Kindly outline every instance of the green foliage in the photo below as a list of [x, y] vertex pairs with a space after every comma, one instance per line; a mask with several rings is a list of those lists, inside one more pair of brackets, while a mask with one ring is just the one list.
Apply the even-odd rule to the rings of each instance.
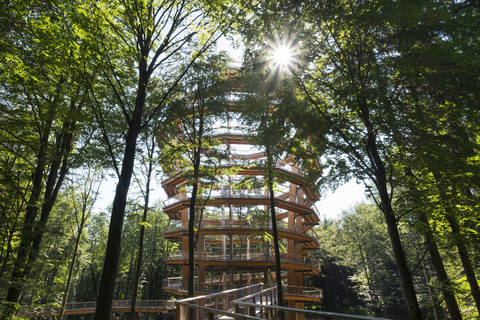
[[[398, 273], [389, 244], [389, 238], [382, 217], [382, 213], [371, 204], [360, 204], [352, 211], [343, 213], [342, 217], [337, 220], [324, 220], [316, 230], [319, 237], [321, 246], [314, 256], [320, 257], [322, 264], [322, 280], [312, 280], [321, 282], [326, 285], [324, 294], [326, 298], [324, 306], [328, 311], [343, 312], [351, 312], [355, 309], [362, 310], [359, 314], [392, 318], [402, 318], [407, 317], [408, 311], [404, 309], [405, 303], [402, 293]], [[333, 284], [330, 279], [336, 274], [342, 278], [338, 284]], [[343, 291], [337, 299], [333, 295]]]
[[[219, 55], [211, 55], [193, 64], [190, 72], [186, 74], [181, 83], [173, 93], [167, 107], [165, 119], [161, 126], [161, 133], [158, 137], [161, 153], [160, 161], [164, 172], [175, 172], [182, 167], [182, 175], [190, 182], [186, 185], [192, 185], [194, 177], [194, 161], [196, 152], [209, 156], [202, 157], [202, 164], [199, 169], [203, 187], [213, 187], [216, 183], [218, 169], [226, 155], [226, 150], [223, 150], [219, 139], [213, 134], [214, 126], [219, 124], [229, 106], [226, 97], [231, 89], [231, 81], [227, 78], [228, 70], [226, 66], [227, 58], [223, 53]], [[222, 168], [222, 175], [227, 175], [234, 169]]]

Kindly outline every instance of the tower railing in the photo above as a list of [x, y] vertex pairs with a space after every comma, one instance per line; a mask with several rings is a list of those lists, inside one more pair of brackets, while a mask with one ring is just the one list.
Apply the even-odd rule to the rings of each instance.
[[[228, 250], [220, 252], [204, 252], [200, 253], [196, 252], [195, 257], [197, 261], [235, 262], [239, 261], [252, 262], [275, 262], [275, 254], [272, 252], [265, 251], [265, 248], [257, 248], [248, 252], [239, 248], [239, 250], [232, 251]], [[280, 256], [281, 263], [285, 263], [308, 266], [320, 271], [320, 263], [314, 258], [309, 256], [281, 253]], [[176, 252], [172, 252], [166, 256], [166, 261], [181, 261], [188, 260], [188, 252], [178, 251]]]
[[[255, 320], [276, 319], [276, 315], [283, 311], [285, 320], [295, 320], [298, 315], [304, 315], [306, 318], [318, 320], [389, 320], [387, 319], [336, 313], [283, 307], [278, 305], [277, 298], [277, 287], [257, 284], [252, 286], [229, 290], [209, 295], [194, 297], [176, 301], [176, 313], [175, 320], [212, 320], [222, 318], [228, 318], [240, 320]], [[289, 291], [287, 286], [283, 291]]]

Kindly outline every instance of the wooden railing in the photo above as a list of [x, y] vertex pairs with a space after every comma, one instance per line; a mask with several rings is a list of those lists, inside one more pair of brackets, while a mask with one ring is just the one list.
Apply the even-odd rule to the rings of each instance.
[[309, 310], [282, 307], [277, 305], [277, 286], [267, 287], [258, 284], [251, 286], [230, 290], [210, 295], [184, 299], [176, 302], [177, 307], [175, 320], [213, 320], [222, 316], [240, 320], [257, 320], [274, 319], [277, 313], [283, 312], [286, 320], [295, 320], [298, 314], [303, 315], [311, 319], [322, 320], [387, 320], [387, 319], [353, 315]]
[[316, 300], [319, 301], [324, 298], [323, 297], [323, 290], [321, 289], [316, 288], [312, 287], [298, 286], [287, 285], [284, 289], [284, 296], [291, 296], [295, 298], [308, 298], [312, 300]]
[[[140, 300], [136, 302], [136, 308], [137, 312], [147, 312], [151, 313], [170, 312], [175, 311], [175, 300]], [[31, 318], [43, 316], [50, 316], [57, 315], [61, 308], [57, 305], [49, 305], [47, 306], [25, 306], [20, 309], [20, 316]], [[86, 302], [75, 302], [67, 303], [64, 315], [87, 314], [95, 313], [96, 307], [96, 301], [90, 301]], [[131, 307], [131, 300], [114, 300], [112, 303], [112, 312], [129, 312]]]
[[[238, 250], [238, 251], [222, 253], [196, 253], [195, 259], [198, 261], [228, 261], [234, 262], [239, 261], [268, 262], [275, 263], [275, 255], [264, 251], [260, 252], [251, 251], [247, 253], [245, 250]], [[309, 256], [281, 253], [280, 257], [281, 263], [300, 265], [303, 265], [311, 267], [318, 272], [321, 270], [320, 263], [314, 258]], [[188, 260], [188, 254], [182, 251], [175, 251], [177, 252], [172, 252], [165, 257], [165, 261], [175, 261]]]
[[259, 292], [262, 288], [260, 284], [256, 284], [249, 286], [220, 292], [212, 294], [189, 298], [181, 300], [175, 302], [176, 306], [176, 320], [202, 320], [207, 319], [212, 320], [217, 317], [223, 316], [230, 317], [237, 319], [260, 320], [260, 318], [234, 313], [234, 306], [232, 302], [237, 299], [246, 296]]
[[[219, 292], [225, 289], [225, 284], [222, 283], [220, 277], [210, 280], [210, 282], [198, 282], [198, 277], [195, 277], [194, 290], [195, 292], [204, 293], [210, 293]], [[174, 277], [172, 278], [163, 279], [162, 284], [163, 289], [166, 289], [178, 292], [188, 292], [188, 281], [183, 279], [182, 277]], [[228, 284], [226, 288], [231, 288], [232, 284]]]

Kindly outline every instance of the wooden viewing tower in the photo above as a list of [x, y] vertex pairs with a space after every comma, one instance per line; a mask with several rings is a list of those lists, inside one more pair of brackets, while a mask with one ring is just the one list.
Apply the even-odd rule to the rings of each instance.
[[[200, 295], [261, 282], [267, 284], [275, 284], [275, 258], [269, 208], [270, 200], [264, 183], [266, 155], [252, 141], [252, 131], [240, 125], [242, 114], [232, 109], [230, 100], [221, 118], [207, 133], [223, 145], [229, 157], [217, 164], [218, 183], [205, 194], [198, 194], [197, 208], [198, 212], [203, 211], [200, 221], [196, 220], [195, 285], [195, 293]], [[284, 249], [281, 255], [282, 278], [287, 284], [284, 296], [290, 308], [302, 308], [305, 302], [321, 302], [321, 289], [304, 288], [304, 276], [320, 273], [320, 263], [306, 254], [318, 247], [317, 239], [312, 235], [314, 226], [318, 224], [319, 218], [313, 205], [319, 198], [319, 193], [313, 189], [304, 176], [302, 169], [293, 156], [288, 156], [276, 162], [274, 170], [277, 184], [275, 192], [276, 215], [279, 240]], [[165, 201], [163, 209], [170, 219], [174, 220], [173, 225], [165, 233], [165, 237], [170, 241], [179, 243], [181, 249], [167, 257], [166, 263], [170, 265], [179, 265], [182, 269], [182, 277], [165, 279], [163, 286], [165, 291], [183, 296], [187, 296], [188, 264], [188, 227], [190, 196], [186, 169], [180, 167], [163, 182], [163, 187], [169, 199]], [[252, 179], [255, 183], [245, 184], [245, 179]], [[313, 166], [320, 167], [318, 160]], [[201, 156], [208, 157], [208, 152]]]

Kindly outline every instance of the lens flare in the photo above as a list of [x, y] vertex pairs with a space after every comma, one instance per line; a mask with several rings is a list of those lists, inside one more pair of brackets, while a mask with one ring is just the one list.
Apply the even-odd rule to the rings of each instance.
[[272, 55], [272, 59], [277, 66], [285, 67], [289, 65], [293, 60], [294, 55], [293, 52], [293, 48], [290, 47], [285, 45], [280, 45], [282, 46], [275, 47], [273, 50]]
[[278, 40], [271, 45], [270, 50], [270, 60], [275, 69], [289, 69], [297, 60], [297, 47], [290, 41]]

